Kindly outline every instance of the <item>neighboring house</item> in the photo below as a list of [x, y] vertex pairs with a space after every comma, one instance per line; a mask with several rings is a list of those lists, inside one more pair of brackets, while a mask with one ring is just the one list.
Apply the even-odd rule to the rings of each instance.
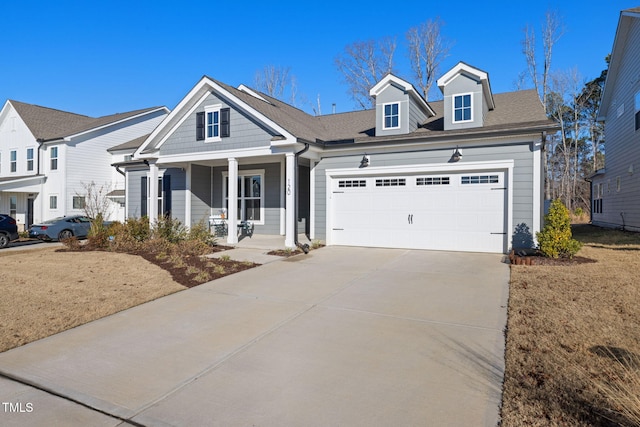
[[296, 242], [296, 229], [326, 244], [504, 253], [512, 246], [532, 245], [535, 232], [540, 230], [543, 207], [542, 141], [546, 132], [558, 129], [547, 117], [534, 90], [493, 95], [487, 73], [461, 62], [437, 81], [445, 100], [428, 104], [412, 85], [390, 73], [370, 90], [376, 101], [376, 109], [313, 117], [285, 103], [242, 85], [236, 89], [205, 75], [134, 153], [133, 160], [117, 164], [127, 175], [127, 208], [129, 216], [149, 215], [151, 221], [166, 213], [190, 225], [227, 211], [230, 245], [238, 242], [237, 224], [250, 220], [257, 234], [285, 235], [285, 245], [292, 248]]
[[621, 12], [598, 116], [598, 120], [604, 121], [605, 143], [605, 168], [598, 171], [588, 178], [591, 183], [591, 219], [593, 224], [608, 227], [620, 227], [631, 230], [640, 231], [640, 8], [633, 8]]
[[[8, 99], [0, 112], [0, 212], [7, 213], [16, 218], [21, 229], [27, 229], [31, 224], [55, 217], [83, 213], [85, 187], [92, 182], [97, 186], [112, 189], [124, 187], [124, 178], [110, 166], [114, 161], [107, 149], [113, 146], [150, 133], [169, 112], [165, 107], [157, 107], [95, 118], [24, 103]], [[114, 199], [110, 219], [125, 218], [122, 200]]]

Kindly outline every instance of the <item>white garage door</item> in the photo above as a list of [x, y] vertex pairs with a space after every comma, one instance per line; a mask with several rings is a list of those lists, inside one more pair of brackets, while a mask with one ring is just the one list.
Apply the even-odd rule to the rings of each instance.
[[447, 173], [415, 175], [332, 178], [331, 183], [330, 208], [331, 220], [330, 225], [331, 243], [338, 245], [425, 249], [482, 252], [504, 252], [506, 245], [505, 200], [507, 195], [504, 171], [483, 171], [478, 173]]

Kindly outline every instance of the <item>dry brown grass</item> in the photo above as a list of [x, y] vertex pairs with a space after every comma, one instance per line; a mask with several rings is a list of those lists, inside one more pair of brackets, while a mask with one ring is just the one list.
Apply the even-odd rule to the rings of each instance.
[[582, 225], [574, 229], [574, 237], [585, 244], [579, 255], [597, 260], [597, 263], [566, 266], [512, 266], [507, 337], [506, 364], [502, 414], [504, 426], [559, 425], [584, 426], [637, 425], [640, 414], [637, 397], [640, 393], [640, 318], [638, 309], [640, 301], [640, 235], [600, 229], [586, 225]]
[[138, 256], [119, 253], [97, 252], [58, 252], [55, 247], [25, 251], [7, 251], [0, 254], [3, 265], [9, 268], [0, 269], [0, 352], [10, 349], [166, 295], [185, 289], [173, 280], [170, 273]]

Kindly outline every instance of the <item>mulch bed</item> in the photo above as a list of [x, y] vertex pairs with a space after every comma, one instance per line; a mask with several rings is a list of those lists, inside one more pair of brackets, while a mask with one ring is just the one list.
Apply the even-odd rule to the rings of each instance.
[[[257, 263], [236, 261], [231, 259], [209, 258], [202, 256], [185, 254], [180, 257], [180, 261], [179, 265], [168, 256], [161, 257], [156, 253], [152, 251], [138, 250], [129, 254], [133, 255], [137, 255], [169, 272], [175, 282], [185, 287], [190, 288], [232, 274], [259, 266]], [[85, 243], [72, 247], [66, 246], [56, 251], [72, 251], [95, 250], [102, 251], [105, 249], [95, 248], [88, 248]], [[211, 253], [221, 252], [234, 248], [229, 246], [215, 245], [210, 248]]]
[[[225, 260], [217, 258], [208, 258], [200, 256], [185, 256], [183, 259], [185, 266], [177, 266], [168, 259], [162, 260], [157, 259], [156, 254], [143, 252], [137, 254], [153, 264], [157, 265], [170, 273], [174, 281], [188, 288], [194, 287], [213, 280], [232, 274], [259, 266], [260, 264], [248, 262], [243, 262], [232, 260]], [[210, 277], [205, 281], [197, 280], [196, 276], [188, 273], [189, 268], [194, 268], [200, 271], [206, 271]], [[218, 252], [225, 249], [213, 250], [213, 252]]]
[[594, 263], [598, 261], [588, 258], [579, 256], [575, 256], [571, 258], [551, 258], [543, 256], [540, 251], [533, 249], [514, 249], [509, 254], [509, 260], [512, 265], [534, 265], [557, 266], [566, 266], [589, 263]]

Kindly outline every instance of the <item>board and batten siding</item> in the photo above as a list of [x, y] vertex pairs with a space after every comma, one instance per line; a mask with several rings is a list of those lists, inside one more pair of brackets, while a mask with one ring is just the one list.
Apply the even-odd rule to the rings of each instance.
[[[269, 147], [273, 136], [248, 115], [231, 105], [221, 98], [211, 93], [180, 125], [168, 138], [160, 148], [160, 156], [228, 150]], [[222, 105], [222, 108], [230, 107], [230, 137], [226, 137], [217, 142], [196, 141], [196, 113], [205, 111], [205, 107], [210, 105]]]
[[[507, 183], [513, 187], [513, 199], [510, 204], [512, 211], [514, 228], [524, 224], [533, 232], [533, 181], [534, 177], [533, 164], [533, 156], [540, 152], [532, 152], [533, 142], [522, 143], [486, 146], [480, 147], [469, 147], [462, 149], [463, 160], [455, 166], [460, 166], [465, 162], [488, 162], [504, 160], [514, 160], [513, 183]], [[315, 234], [314, 238], [326, 240], [327, 209], [326, 202], [327, 186], [326, 169], [352, 168], [357, 167], [362, 155], [349, 156], [325, 157], [318, 162], [314, 169], [316, 186], [315, 191]], [[382, 153], [368, 152], [372, 167], [441, 164], [446, 164], [450, 159], [453, 148], [395, 153]]]
[[[638, 77], [638, 66], [640, 62], [640, 19], [634, 18], [628, 33], [616, 81], [614, 88], [607, 86], [607, 90], [613, 90], [605, 122], [605, 174], [593, 178], [593, 189], [598, 184], [603, 183], [602, 213], [592, 213], [593, 224], [608, 226], [623, 226], [623, 217], [626, 228], [640, 230], [640, 130], [635, 131], [635, 94], [640, 91], [640, 81]], [[620, 190], [616, 189], [618, 178], [620, 182]], [[629, 173], [632, 165], [633, 172]]]
[[119, 181], [113, 182], [114, 177], [112, 164], [114, 159], [107, 149], [150, 133], [167, 114], [163, 111], [158, 111], [153, 114], [149, 114], [92, 132], [73, 139], [69, 142], [65, 151], [64, 164], [59, 160], [59, 170], [64, 168], [67, 196], [65, 200], [65, 214], [81, 214], [83, 210], [73, 209], [72, 200], [74, 195], [86, 193], [86, 186], [95, 183], [97, 189], [103, 188], [111, 190], [124, 187], [124, 177], [118, 174], [116, 176]]

